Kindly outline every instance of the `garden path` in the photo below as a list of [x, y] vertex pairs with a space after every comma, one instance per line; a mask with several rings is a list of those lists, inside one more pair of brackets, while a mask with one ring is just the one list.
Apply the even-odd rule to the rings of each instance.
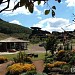
[[12, 64], [12, 61], [9, 61], [9, 62], [1, 64], [0, 65], [0, 75], [5, 75], [6, 73], [6, 69], [8, 65]]
[[[33, 62], [33, 63], [36, 67], [36, 71], [40, 73], [42, 73], [44, 68], [44, 64], [43, 60], [36, 60], [34, 61]], [[9, 64], [12, 64], [12, 61], [9, 61], [9, 62], [1, 64], [0, 65], [0, 75], [5, 75], [6, 73], [6, 69]]]
[[44, 68], [44, 61], [42, 60], [37, 60], [33, 61], [33, 63], [36, 67], [36, 71], [40, 73], [42, 73]]

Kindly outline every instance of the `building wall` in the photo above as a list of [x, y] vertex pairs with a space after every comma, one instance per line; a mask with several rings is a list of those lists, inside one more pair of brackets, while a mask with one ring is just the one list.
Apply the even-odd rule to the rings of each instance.
[[7, 43], [0, 43], [0, 52], [5, 52], [11, 49], [20, 50], [28, 49], [27, 48], [27, 43], [23, 43], [19, 42], [15, 43], [16, 42], [9, 42]]

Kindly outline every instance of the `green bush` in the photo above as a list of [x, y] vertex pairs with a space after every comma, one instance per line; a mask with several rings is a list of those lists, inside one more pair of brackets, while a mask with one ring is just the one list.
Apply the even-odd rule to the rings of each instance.
[[71, 70], [70, 65], [66, 64], [67, 65], [63, 65], [62, 68], [63, 70], [69, 72]]
[[45, 66], [43, 72], [47, 74], [50, 73], [50, 70], [48, 66]]
[[8, 59], [6, 57], [2, 56], [0, 56], [0, 64], [8, 61]]
[[32, 63], [31, 57], [29, 57], [21, 52], [16, 56], [18, 57], [13, 58], [14, 62], [17, 63], [26, 63], [24, 62]]
[[52, 63], [54, 59], [52, 58], [47, 58], [46, 63]]
[[69, 62], [69, 64], [70, 64], [74, 65], [75, 63], [75, 56], [72, 56]]
[[35, 69], [34, 71], [30, 71], [26, 72], [26, 74], [24, 75], [35, 75], [36, 73]]
[[63, 61], [69, 63], [72, 58], [73, 60], [73, 56], [75, 56], [71, 51], [67, 51], [61, 50], [57, 53], [56, 58], [56, 60], [59, 61]]
[[33, 38], [29, 41], [33, 44], [36, 44], [40, 42], [40, 38]]

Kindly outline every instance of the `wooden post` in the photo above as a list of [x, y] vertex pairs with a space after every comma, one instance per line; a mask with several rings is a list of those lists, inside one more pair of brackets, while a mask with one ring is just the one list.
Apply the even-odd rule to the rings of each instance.
[[7, 52], [7, 42], [5, 42], [4, 46], [5, 44], [5, 49]]

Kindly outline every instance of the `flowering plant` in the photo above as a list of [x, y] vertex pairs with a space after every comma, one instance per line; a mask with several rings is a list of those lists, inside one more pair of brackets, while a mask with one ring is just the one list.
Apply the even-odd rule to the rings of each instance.
[[59, 50], [58, 53], [59, 54], [65, 53], [65, 50]]
[[49, 64], [45, 65], [45, 66], [49, 68], [53, 68], [54, 66], [54, 64], [47, 63]]
[[14, 64], [8, 67], [7, 70], [9, 72], [11, 72], [9, 73], [14, 75], [15, 74], [19, 74], [23, 72], [31, 71], [32, 70], [36, 70], [35, 66], [32, 64], [27, 64], [18, 63]]
[[54, 62], [54, 66], [56, 66], [54, 67], [66, 64], [66, 62], [61, 61], [58, 61]]
[[3, 63], [7, 61], [8, 59], [6, 57], [2, 56], [0, 56], [0, 63]]

